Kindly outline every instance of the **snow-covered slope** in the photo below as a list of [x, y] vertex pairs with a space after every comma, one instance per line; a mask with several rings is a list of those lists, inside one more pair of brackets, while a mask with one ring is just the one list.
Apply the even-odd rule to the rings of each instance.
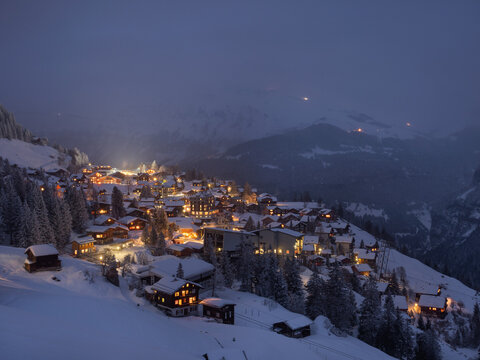
[[68, 166], [70, 158], [64, 154], [49, 146], [37, 145], [19, 140], [14, 139], [10, 140], [5, 138], [0, 138], [0, 157], [9, 160], [10, 164], [15, 164], [21, 167], [42, 168], [48, 171], [58, 168]]
[[[246, 354], [249, 359], [263, 359], [267, 358], [288, 359], [389, 359], [387, 355], [353, 338], [338, 339], [324, 330], [315, 330], [311, 338], [301, 341], [278, 335], [254, 322], [239, 319], [238, 325], [223, 325], [212, 322], [204, 318], [192, 317], [181, 319], [169, 318], [144, 300], [133, 296], [121, 279], [120, 289], [108, 283], [100, 275], [98, 266], [71, 257], [61, 257], [63, 266], [61, 272], [45, 272], [30, 274], [23, 269], [24, 254], [21, 248], [0, 247], [0, 338], [1, 358], [7, 360], [25, 359], [30, 357], [56, 359], [130, 359], [153, 358], [176, 359], [200, 359], [202, 354], [209, 353]], [[266, 299], [231, 291], [228, 295], [234, 297], [239, 304], [238, 314], [248, 318], [246, 313], [268, 312], [266, 305], [261, 305]], [[293, 315], [278, 305], [273, 318]], [[90, 283], [84, 276], [85, 270], [94, 275], [94, 282]], [[54, 275], [61, 281], [51, 280]]]

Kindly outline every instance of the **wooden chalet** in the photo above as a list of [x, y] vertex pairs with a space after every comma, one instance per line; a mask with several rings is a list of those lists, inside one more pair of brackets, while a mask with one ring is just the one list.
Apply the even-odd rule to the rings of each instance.
[[94, 225], [105, 226], [111, 225], [115, 223], [116, 221], [114, 218], [107, 215], [101, 215], [94, 219]]
[[144, 229], [147, 222], [145, 219], [135, 217], [131, 216], [126, 216], [118, 220], [119, 223], [125, 226], [130, 230], [142, 230]]
[[196, 283], [192, 282], [172, 276], [165, 276], [150, 287], [146, 289], [147, 295], [154, 305], [165, 311], [167, 315], [174, 316], [186, 316], [197, 311], [198, 299], [199, 291], [202, 286]]
[[311, 327], [312, 321], [304, 316], [300, 315], [300, 316], [293, 318], [294, 319], [278, 322], [273, 324], [273, 331], [279, 334], [294, 338], [302, 338], [308, 336], [310, 336], [311, 332]]
[[374, 270], [367, 264], [357, 264], [352, 266], [352, 269], [355, 274], [360, 275], [366, 276], [370, 276], [370, 273]]
[[95, 241], [92, 237], [86, 237], [88, 238], [81, 239], [77, 239], [72, 242], [72, 255], [75, 257], [80, 257], [83, 255], [90, 254], [96, 252]]
[[447, 300], [444, 296], [425, 295], [421, 295], [418, 302], [415, 307], [420, 310], [420, 313], [426, 315], [442, 317], [442, 318], [446, 316], [447, 312]]
[[145, 219], [147, 218], [146, 212], [143, 210], [135, 208], [129, 207], [126, 211], [127, 216], [130, 216]]
[[236, 304], [230, 301], [224, 299], [216, 298], [206, 298], [200, 302], [203, 308], [203, 316], [206, 317], [212, 318], [225, 324], [234, 324], [234, 308]]
[[174, 244], [172, 245], [171, 245], [166, 249], [168, 254], [178, 257], [187, 257], [191, 256], [194, 251], [191, 248], [183, 246], [182, 244]]
[[97, 243], [102, 245], [105, 244], [112, 243], [114, 238], [128, 238], [128, 229], [123, 226], [114, 224], [109, 226], [102, 226], [94, 225], [87, 228], [86, 233], [91, 236], [95, 239]]
[[59, 253], [53, 245], [47, 244], [42, 244], [40, 245], [33, 245], [29, 247], [24, 251], [27, 256], [24, 265], [26, 270], [31, 273], [35, 271], [50, 270], [61, 270], [61, 260], [58, 259]]

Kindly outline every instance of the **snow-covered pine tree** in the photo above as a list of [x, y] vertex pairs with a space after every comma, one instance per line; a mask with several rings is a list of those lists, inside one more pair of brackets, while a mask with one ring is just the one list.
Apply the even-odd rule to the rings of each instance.
[[141, 190], [140, 197], [139, 195], [140, 199], [150, 198], [153, 197], [150, 186], [146, 185], [144, 185]]
[[437, 339], [432, 330], [424, 331], [416, 335], [415, 358], [417, 360], [442, 360], [441, 349]]
[[394, 325], [396, 321], [396, 313], [392, 297], [389, 294], [385, 299], [383, 310], [382, 320], [377, 335], [377, 347], [388, 354], [394, 356], [397, 352], [397, 343], [399, 335]]
[[300, 270], [298, 262], [294, 259], [287, 258], [286, 262], [285, 260], [284, 271], [285, 279], [287, 284], [287, 288], [289, 295], [289, 302], [288, 309], [294, 312], [300, 313], [304, 313], [305, 300], [304, 298], [303, 283], [300, 276]]
[[247, 221], [244, 227], [244, 230], [247, 231], [254, 231], [255, 229], [255, 224], [251, 216], [249, 216]]
[[227, 253], [225, 252], [224, 251], [220, 259], [221, 262], [224, 281], [224, 285], [229, 288], [231, 288], [233, 284], [234, 280], [234, 268], [231, 262]]
[[471, 341], [471, 345], [475, 347], [479, 346], [480, 344], [480, 311], [479, 304], [475, 303], [473, 312], [472, 317], [470, 321]]
[[271, 277], [270, 283], [272, 287], [271, 293], [274, 300], [284, 307], [287, 308], [289, 304], [289, 299], [287, 285], [283, 272], [279, 266], [278, 261], [276, 257], [273, 253], [269, 253], [268, 255], [270, 266], [269, 264], [270, 279]]
[[40, 230], [41, 238], [39, 243], [54, 243], [54, 234], [48, 216], [48, 212], [40, 189], [37, 185], [31, 188], [29, 196], [33, 205], [33, 211], [36, 215], [38, 222]]
[[377, 289], [376, 282], [373, 277], [370, 277], [365, 286], [364, 294], [364, 299], [360, 306], [359, 317], [358, 338], [370, 345], [375, 346], [380, 325], [381, 318], [381, 310], [380, 295]]
[[308, 282], [306, 286], [307, 293], [306, 302], [306, 315], [313, 320], [320, 315], [324, 314], [324, 299], [322, 290], [324, 286], [323, 281], [319, 276], [315, 266], [313, 273]]
[[253, 244], [249, 241], [242, 241], [240, 244], [240, 254], [238, 262], [237, 277], [241, 282], [240, 291], [252, 292], [252, 281], [254, 269], [254, 255]]
[[342, 331], [350, 333], [356, 321], [356, 306], [353, 292], [347, 286], [336, 261], [331, 268], [325, 290], [326, 305], [325, 307], [327, 316], [335, 327]]
[[184, 274], [183, 267], [181, 263], [182, 262], [179, 262], [176, 273], [176, 277], [182, 279], [184, 279]]
[[119, 219], [125, 216], [126, 212], [124, 206], [123, 193], [115, 186], [112, 191], [111, 202], [112, 211], [112, 215], [115, 219]]
[[31, 245], [38, 244], [41, 238], [40, 229], [36, 215], [29, 207], [27, 202], [24, 202], [25, 223], [26, 235], [26, 243], [19, 246], [23, 247], [27, 247]]

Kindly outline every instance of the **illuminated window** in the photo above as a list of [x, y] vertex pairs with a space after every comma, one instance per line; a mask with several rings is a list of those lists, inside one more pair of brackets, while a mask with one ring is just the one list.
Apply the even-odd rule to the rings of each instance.
[[182, 291], [182, 296], [185, 296], [185, 290]]
[[179, 304], [179, 300], [175, 300], [175, 305], [178, 305]]
[[182, 300], [180, 300], [182, 299], [178, 300], [178, 305], [180, 305], [181, 307], [182, 303]]
[[165, 300], [162, 296], [162, 303], [166, 302], [165, 301]]
[[179, 296], [179, 292], [175, 292], [175, 296], [178, 297]]

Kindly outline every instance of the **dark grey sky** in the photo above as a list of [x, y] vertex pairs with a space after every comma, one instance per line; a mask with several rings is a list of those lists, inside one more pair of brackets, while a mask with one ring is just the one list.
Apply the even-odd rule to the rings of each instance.
[[[120, 123], [135, 116], [135, 122], [154, 123], [161, 115], [165, 105], [179, 107], [201, 104], [212, 106], [252, 104], [259, 107], [258, 94], [273, 89], [284, 96], [297, 97], [308, 96], [319, 109], [323, 106], [364, 112], [383, 122], [394, 124], [410, 121], [422, 129], [452, 128], [480, 121], [480, 0], [424, 1], [360, 1], [356, 0], [306, 1], [198, 1], [43, 1], [1, 0], [0, 5], [0, 102], [16, 114], [19, 121], [34, 128], [68, 125], [72, 122], [86, 121], [89, 125], [99, 120]], [[289, 120], [293, 125], [304, 120], [301, 116]]]

